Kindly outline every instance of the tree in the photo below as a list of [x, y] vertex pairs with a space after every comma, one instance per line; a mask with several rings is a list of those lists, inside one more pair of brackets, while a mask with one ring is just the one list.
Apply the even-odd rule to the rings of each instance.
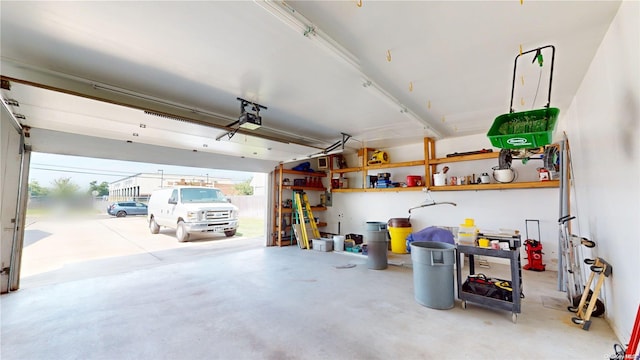
[[253, 179], [249, 179], [241, 183], [235, 184], [235, 188], [239, 195], [253, 195], [253, 188], [250, 184], [252, 180]]
[[76, 194], [79, 189], [79, 186], [71, 182], [71, 178], [59, 178], [52, 181], [53, 188], [51, 190], [51, 194], [56, 197], [61, 198], [69, 198]]
[[89, 185], [89, 188], [88, 193], [91, 194], [94, 190], [99, 192], [97, 196], [104, 196], [109, 194], [109, 185], [107, 182], [103, 182], [99, 185], [98, 186], [97, 181], [91, 181]]
[[29, 191], [33, 197], [37, 197], [44, 196], [48, 195], [50, 191], [47, 187], [43, 187], [35, 180], [34, 180], [29, 183]]

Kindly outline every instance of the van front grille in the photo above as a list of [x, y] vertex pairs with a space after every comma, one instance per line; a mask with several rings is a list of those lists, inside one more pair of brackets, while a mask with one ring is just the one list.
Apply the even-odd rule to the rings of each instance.
[[230, 218], [230, 210], [211, 210], [206, 212], [206, 219], [209, 220], [213, 220], [226, 219]]

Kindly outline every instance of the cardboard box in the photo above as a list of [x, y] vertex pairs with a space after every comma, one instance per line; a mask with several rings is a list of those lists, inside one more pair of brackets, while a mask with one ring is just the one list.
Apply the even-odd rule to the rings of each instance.
[[333, 251], [333, 239], [325, 238], [321, 238], [319, 239], [312, 239], [312, 243], [313, 249], [314, 250], [325, 252]]

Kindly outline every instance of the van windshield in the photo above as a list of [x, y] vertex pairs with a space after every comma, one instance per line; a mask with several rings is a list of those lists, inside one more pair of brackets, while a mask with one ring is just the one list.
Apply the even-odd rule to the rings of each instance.
[[200, 203], [223, 202], [228, 202], [227, 198], [224, 195], [221, 191], [217, 189], [201, 188], [185, 188], [181, 190], [181, 198], [183, 203]]

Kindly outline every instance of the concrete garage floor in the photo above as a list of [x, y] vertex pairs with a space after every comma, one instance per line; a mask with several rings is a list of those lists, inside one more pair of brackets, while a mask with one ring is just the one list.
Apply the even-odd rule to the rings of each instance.
[[[420, 305], [414, 301], [410, 256], [392, 254], [389, 261], [400, 265], [383, 270], [368, 270], [365, 258], [343, 253], [325, 253], [301, 250], [296, 247], [263, 247], [264, 239], [237, 239], [233, 241], [211, 241], [80, 263], [24, 279], [22, 290], [1, 296], [1, 359], [442, 359], [607, 359], [618, 341], [604, 319], [595, 318], [588, 332], [570, 323], [571, 314], [557, 305], [565, 306], [563, 293], [555, 291], [556, 272], [523, 272], [525, 297], [517, 324], [511, 323], [511, 313], [482, 307], [470, 303], [465, 311], [456, 300], [456, 307], [449, 310], [435, 310]], [[484, 272], [502, 276], [507, 270], [506, 266], [494, 264]], [[347, 264], [356, 264], [354, 268], [336, 268]], [[558, 305], [548, 299], [558, 299]]]

